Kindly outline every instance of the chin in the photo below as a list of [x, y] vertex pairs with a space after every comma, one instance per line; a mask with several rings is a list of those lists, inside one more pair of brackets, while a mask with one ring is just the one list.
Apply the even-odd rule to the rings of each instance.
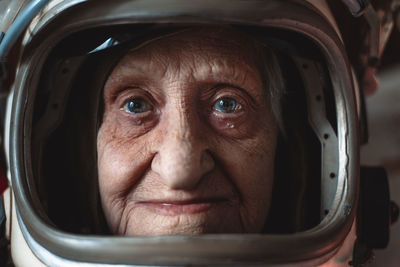
[[151, 219], [146, 218], [141, 224], [128, 224], [125, 235], [132, 236], [154, 236], [177, 235], [191, 235], [212, 234], [235, 233], [244, 233], [240, 223], [233, 219], [235, 218], [224, 217], [224, 219], [218, 218], [217, 219], [211, 218], [205, 214], [192, 214], [186, 215], [170, 216], [155, 216]]

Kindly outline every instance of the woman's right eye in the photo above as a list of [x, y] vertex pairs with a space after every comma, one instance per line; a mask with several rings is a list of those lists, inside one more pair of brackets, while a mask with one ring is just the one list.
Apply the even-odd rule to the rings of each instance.
[[126, 102], [122, 109], [123, 110], [129, 113], [133, 114], [144, 113], [144, 112], [152, 110], [152, 107], [145, 99], [141, 98], [133, 98]]

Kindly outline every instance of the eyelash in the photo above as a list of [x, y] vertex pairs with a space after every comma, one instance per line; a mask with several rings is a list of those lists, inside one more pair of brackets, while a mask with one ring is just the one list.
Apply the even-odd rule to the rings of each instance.
[[[141, 97], [132, 97], [134, 98], [130, 98], [128, 101], [124, 102], [124, 105], [120, 109], [128, 113], [133, 114], [137, 114], [144, 113], [153, 109], [152, 105], [145, 98]], [[142, 108], [146, 110], [136, 112], [132, 110], [135, 109], [139, 109]], [[137, 107], [137, 105], [142, 105], [142, 107]], [[131, 105], [129, 104], [134, 103]]]
[[[223, 114], [230, 114], [240, 112], [238, 111], [242, 110], [242, 104], [236, 99], [237, 98], [224, 96], [217, 99], [214, 103], [212, 107], [213, 109], [214, 110]], [[225, 111], [223, 110], [224, 108], [225, 110]]]

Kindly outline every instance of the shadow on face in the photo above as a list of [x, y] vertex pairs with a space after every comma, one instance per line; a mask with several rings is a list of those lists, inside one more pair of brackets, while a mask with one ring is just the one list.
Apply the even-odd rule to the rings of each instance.
[[125, 54], [108, 77], [103, 94], [104, 112], [97, 139], [99, 184], [102, 205], [108, 225], [113, 233], [124, 235], [156, 235], [222, 233], [254, 233], [261, 232], [265, 223], [270, 204], [274, 172], [274, 163], [277, 138], [277, 125], [271, 110], [269, 95], [260, 66], [259, 48], [251, 39], [229, 28], [192, 28], [149, 41]]

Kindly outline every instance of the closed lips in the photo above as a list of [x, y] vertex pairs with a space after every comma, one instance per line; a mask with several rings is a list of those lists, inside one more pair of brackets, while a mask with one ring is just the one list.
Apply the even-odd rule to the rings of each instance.
[[219, 198], [217, 199], [204, 199], [182, 200], [163, 200], [141, 201], [136, 203], [137, 205], [142, 206], [162, 215], [166, 215], [171, 216], [183, 214], [194, 214], [204, 212], [210, 209], [215, 205], [219, 204], [223, 202], [227, 202], [227, 200]]

